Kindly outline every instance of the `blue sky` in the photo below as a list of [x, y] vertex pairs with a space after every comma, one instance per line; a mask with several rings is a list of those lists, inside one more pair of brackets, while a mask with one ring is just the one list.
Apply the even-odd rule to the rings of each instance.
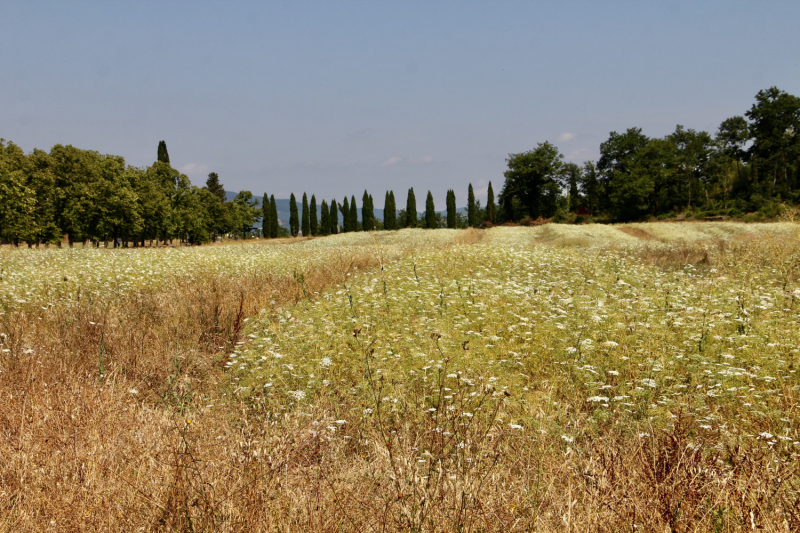
[[145, 167], [155, 159], [158, 140], [166, 140], [172, 163], [201, 186], [208, 172], [217, 171], [226, 189], [273, 193], [279, 198], [306, 191], [327, 198], [371, 191], [379, 208], [386, 189], [393, 189], [400, 204], [411, 186], [422, 199], [429, 189], [442, 209], [447, 189], [454, 188], [460, 205], [465, 203], [468, 182], [482, 199], [489, 179], [499, 193], [507, 154], [533, 149], [538, 142], [550, 141], [575, 163], [597, 158], [599, 145], [612, 132], [640, 126], [649, 136], [664, 136], [678, 125], [714, 132], [723, 119], [746, 112], [758, 91], [773, 86], [800, 96], [800, 2], [636, 2], [632, 1], [552, 2], [389, 2], [168, 2], [4, 1], [0, 3], [0, 135], [28, 151], [60, 143], [124, 156], [129, 164]]

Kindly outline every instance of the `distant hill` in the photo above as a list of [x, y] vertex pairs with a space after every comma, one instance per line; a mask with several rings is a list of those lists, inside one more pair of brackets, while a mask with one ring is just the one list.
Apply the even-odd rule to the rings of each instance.
[[[290, 213], [290, 199], [276, 199], [276, 205], [278, 212], [278, 216], [280, 225], [288, 228]], [[384, 209], [374, 209], [374, 216], [382, 221], [384, 220]], [[232, 201], [238, 193], [233, 191], [226, 191], [226, 197], [228, 201]], [[298, 206], [298, 215], [302, 215], [302, 197], [297, 200]], [[467, 212], [466, 208], [458, 208], [457, 211], [465, 215]], [[358, 208], [358, 217], [359, 221], [362, 219], [361, 208]], [[320, 217], [320, 203], [318, 203], [317, 209], [318, 221]], [[339, 220], [342, 225], [343, 219], [339, 211]], [[438, 212], [445, 216], [446, 209]], [[255, 227], [261, 227], [260, 221], [255, 224]], [[417, 212], [418, 217], [422, 216], [423, 212]], [[258, 195], [259, 205], [262, 197]]]

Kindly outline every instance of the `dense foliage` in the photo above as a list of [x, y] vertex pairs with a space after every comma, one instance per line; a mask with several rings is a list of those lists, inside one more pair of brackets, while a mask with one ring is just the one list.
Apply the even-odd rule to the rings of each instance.
[[610, 220], [635, 220], [653, 217], [666, 218], [682, 213], [740, 216], [754, 211], [768, 217], [775, 216], [780, 203], [800, 203], [800, 99], [774, 87], [757, 93], [755, 102], [745, 116], [736, 116], [723, 121], [715, 135], [678, 126], [672, 133], [662, 138], [649, 138], [638, 128], [629, 128], [624, 133], [611, 132], [607, 140], [600, 145], [600, 159], [596, 162], [585, 162], [582, 167], [565, 161], [555, 145], [546, 142], [527, 152], [509, 155], [505, 184], [499, 198], [502, 207], [500, 215], [504, 221], [519, 221], [526, 218], [553, 217], [563, 219], [568, 211], [598, 215]]
[[316, 197], [302, 193], [302, 214], [292, 193], [288, 221], [280, 221], [275, 199], [264, 194], [261, 203], [248, 191], [242, 191], [230, 202], [216, 172], [210, 173], [204, 187], [193, 186], [188, 177], [171, 166], [165, 141], [159, 142], [156, 162], [145, 168], [129, 167], [122, 157], [57, 144], [48, 152], [37, 149], [27, 155], [13, 143], [0, 139], [0, 240], [16, 243], [61, 243], [66, 235], [70, 243], [84, 241], [144, 245], [145, 241], [203, 243], [224, 235], [245, 238], [258, 233], [257, 222], [261, 219], [263, 237], [323, 235], [345, 232], [422, 227], [464, 227], [552, 218], [555, 222], [586, 220], [626, 221], [679, 216], [749, 216], [755, 218], [773, 218], [783, 204], [800, 204], [800, 99], [774, 87], [759, 92], [749, 112], [724, 120], [715, 135], [678, 126], [664, 138], [649, 138], [639, 127], [611, 133], [601, 145], [598, 162], [568, 163], [555, 145], [544, 141], [530, 151], [508, 155], [504, 186], [496, 199], [490, 182], [486, 208], [482, 208], [469, 183], [466, 215], [456, 210], [454, 190], [447, 193], [446, 217], [436, 212], [429, 192], [424, 213], [418, 213], [413, 187], [409, 189], [405, 209], [398, 212], [393, 191], [387, 191], [383, 222], [375, 216], [372, 195], [364, 190], [360, 217], [354, 194], [339, 205], [335, 199], [323, 203], [318, 223]]

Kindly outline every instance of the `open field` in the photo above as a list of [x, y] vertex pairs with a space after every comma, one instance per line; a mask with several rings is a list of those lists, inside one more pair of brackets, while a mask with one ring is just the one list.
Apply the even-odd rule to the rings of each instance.
[[800, 461], [798, 351], [800, 336], [800, 232], [796, 224], [657, 223], [620, 226], [584, 225], [344, 234], [285, 246], [245, 245], [181, 249], [0, 251], [0, 531], [311, 531], [797, 531], [800, 527]]

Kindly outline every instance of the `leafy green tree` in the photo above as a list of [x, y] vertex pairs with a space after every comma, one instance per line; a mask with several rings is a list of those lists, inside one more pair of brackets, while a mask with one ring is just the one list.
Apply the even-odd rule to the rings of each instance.
[[564, 166], [564, 170], [568, 187], [567, 204], [567, 211], [575, 211], [580, 206], [581, 202], [578, 186], [581, 174], [580, 167], [574, 163], [566, 163]]
[[473, 187], [470, 182], [468, 189], [467, 213], [468, 221], [468, 225], [471, 227], [475, 227], [477, 224], [477, 208], [474, 195]]
[[750, 188], [742, 173], [743, 163], [748, 155], [744, 147], [751, 137], [747, 120], [741, 116], [735, 116], [725, 120], [720, 125], [715, 139], [719, 148], [720, 154], [735, 164], [735, 180], [726, 181], [722, 185], [723, 202], [727, 204], [728, 195], [735, 188], [743, 191], [745, 195], [749, 196]]
[[271, 216], [270, 231], [270, 238], [277, 238], [280, 232], [280, 225], [276, 203], [274, 195], [270, 195], [270, 212]]
[[595, 213], [599, 211], [601, 199], [600, 186], [598, 179], [597, 170], [595, 164], [590, 161], [584, 163], [581, 173], [579, 184], [586, 207], [590, 212]]
[[49, 244], [62, 242], [63, 233], [55, 223], [56, 217], [55, 207], [56, 197], [59, 192], [56, 186], [56, 180], [51, 168], [49, 154], [43, 150], [35, 149], [27, 158], [30, 165], [30, 172], [28, 176], [27, 185], [35, 194], [34, 223], [31, 227], [31, 232], [29, 244], [35, 241], [38, 247], [41, 243]]
[[236, 196], [232, 202], [236, 207], [238, 212], [237, 217], [238, 226], [237, 230], [240, 231], [243, 238], [247, 238], [253, 228], [255, 221], [259, 216], [260, 209], [258, 208], [259, 203], [250, 191], [240, 191]]
[[164, 140], [161, 140], [158, 146], [157, 161], [163, 163], [170, 164], [169, 154], [168, 153], [166, 144]]
[[491, 180], [488, 185], [487, 199], [486, 214], [486, 219], [489, 223], [494, 224], [496, 220], [496, 207], [494, 195]]
[[226, 193], [223, 185], [220, 183], [218, 174], [216, 172], [212, 172], [208, 174], [205, 188], [221, 201], [219, 202], [224, 203], [226, 200]]
[[637, 128], [631, 128], [624, 134], [611, 133], [608, 141], [601, 144], [601, 157], [598, 163], [598, 168], [602, 173], [608, 210], [612, 216], [620, 220], [634, 220], [649, 214], [653, 215], [671, 207], [670, 203], [677, 198], [676, 193], [680, 184], [676, 179], [676, 170], [678, 159], [676, 155], [677, 145], [669, 137], [665, 139], [649, 139]]
[[342, 233], [353, 231], [350, 227], [350, 212], [349, 201], [346, 195], [341, 205], [342, 221]]
[[518, 200], [520, 205], [531, 218], [550, 217], [555, 213], [563, 174], [563, 157], [555, 146], [549, 143], [539, 143], [535, 149], [527, 152], [516, 154], [510, 154], [507, 160], [508, 170], [504, 173], [505, 182], [501, 196], [501, 201], [505, 202], [506, 216], [515, 217], [513, 200]]
[[[207, 224], [204, 233], [196, 232], [196, 239], [202, 239], [207, 232], [208, 240], [212, 240], [233, 230], [230, 215], [230, 210], [227, 205], [227, 200], [224, 188], [220, 181], [217, 173], [213, 172], [208, 175], [205, 187], [198, 194], [198, 198], [207, 219]], [[262, 219], [262, 228], [266, 237], [268, 237], [267, 219], [269, 204], [266, 192], [263, 197], [262, 211], [258, 214]]]
[[770, 195], [779, 194], [785, 197], [796, 191], [800, 185], [800, 171], [800, 98], [782, 91], [775, 87], [760, 91], [756, 96], [756, 102], [745, 114], [750, 121], [749, 130], [753, 138], [753, 143], [749, 151], [751, 157], [758, 165], [757, 173], [765, 183], [764, 193]]
[[329, 210], [330, 210], [329, 217], [330, 215], [330, 234], [334, 235], [339, 233], [339, 218], [336, 200], [332, 198]]
[[34, 191], [28, 187], [26, 173], [28, 162], [22, 150], [10, 141], [6, 146], [4, 139], [0, 139], [0, 200], [0, 237], [18, 245], [20, 241], [26, 239], [31, 226], [35, 223], [34, 219], [36, 204]]
[[325, 235], [329, 235], [330, 231], [331, 223], [329, 210], [327, 202], [324, 199], [321, 204], [320, 234]]
[[417, 213], [415, 196], [414, 192], [413, 187], [409, 189], [407, 199], [404, 221], [404, 227], [412, 228], [416, 227], [417, 223]]
[[436, 218], [436, 214], [434, 202], [433, 197], [431, 191], [428, 191], [426, 202], [425, 227], [428, 229], [433, 229], [437, 227]]
[[317, 210], [317, 204], [315, 196], [313, 193], [310, 202], [310, 230], [312, 235], [317, 235], [319, 230]]
[[[88, 230], [86, 237], [97, 240], [104, 235], [111, 235], [121, 238], [127, 247], [128, 239], [137, 237], [143, 226], [143, 222], [137, 196], [131, 182], [133, 177], [131, 173], [127, 172], [124, 159], [120, 156], [106, 155], [101, 156], [95, 152], [96, 162], [98, 166], [98, 172], [93, 187], [94, 204], [87, 224]], [[183, 176], [187, 184], [189, 178]]]
[[289, 223], [290, 227], [290, 235], [295, 238], [299, 232], [299, 223], [297, 202], [293, 193], [291, 193], [290, 198], [290, 219]]
[[709, 177], [712, 175], [709, 171], [711, 155], [713, 145], [711, 137], [706, 131], [698, 132], [692, 129], [685, 129], [679, 124], [675, 131], [666, 139], [674, 144], [674, 153], [665, 153], [664, 165], [670, 165], [675, 169], [674, 176], [677, 180], [666, 195], [680, 198], [680, 205], [686, 205], [688, 209], [692, 208], [693, 198], [697, 204], [697, 197], [702, 195], [708, 202]]
[[311, 234], [310, 223], [310, 218], [308, 200], [307, 195], [304, 191], [303, 195], [302, 206], [302, 232], [303, 236], [307, 237]]
[[447, 227], [451, 229], [456, 229], [456, 200], [454, 191], [451, 189], [447, 191], [446, 201], [447, 213]]

